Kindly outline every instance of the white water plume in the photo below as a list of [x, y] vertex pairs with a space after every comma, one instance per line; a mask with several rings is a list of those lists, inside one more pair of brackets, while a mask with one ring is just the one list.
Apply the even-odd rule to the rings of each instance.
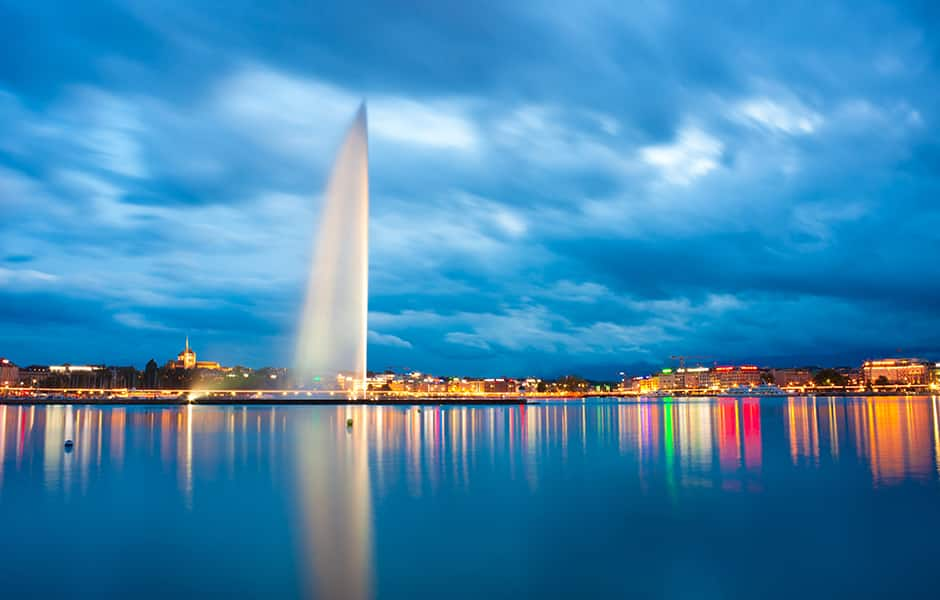
[[366, 110], [364, 102], [360, 107], [341, 145], [331, 172], [322, 210], [300, 326], [294, 368], [300, 383], [308, 388], [317, 381], [332, 389], [340, 374], [346, 378], [345, 388], [358, 394], [366, 389], [367, 314], [368, 308], [368, 143]]

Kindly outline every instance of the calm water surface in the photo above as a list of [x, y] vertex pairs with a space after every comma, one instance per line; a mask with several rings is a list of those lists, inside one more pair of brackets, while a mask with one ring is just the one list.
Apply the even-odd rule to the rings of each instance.
[[[655, 597], [670, 598], [847, 597], [936, 597], [940, 576], [937, 560], [940, 537], [940, 398], [918, 398], [722, 399], [644, 404], [588, 401], [509, 407], [175, 407], [0, 406], [0, 587], [3, 597], [156, 598], [193, 596], [363, 598]], [[74, 451], [65, 453], [62, 441], [75, 439]]]

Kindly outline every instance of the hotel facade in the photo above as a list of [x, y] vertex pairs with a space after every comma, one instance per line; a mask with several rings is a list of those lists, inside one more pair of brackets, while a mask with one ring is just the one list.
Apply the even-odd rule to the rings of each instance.
[[924, 385], [930, 383], [931, 363], [920, 359], [904, 358], [896, 359], [882, 359], [865, 361], [862, 366], [862, 374], [865, 385]]

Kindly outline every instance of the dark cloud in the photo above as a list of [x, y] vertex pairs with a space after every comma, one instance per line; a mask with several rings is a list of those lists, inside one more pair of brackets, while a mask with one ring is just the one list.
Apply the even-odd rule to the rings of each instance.
[[485, 374], [615, 373], [622, 364], [644, 369], [680, 352], [789, 363], [849, 361], [902, 349], [930, 356], [940, 352], [940, 295], [937, 121], [937, 16], [933, 2], [845, 2], [780, 4], [596, 3], [346, 3], [334, 5], [176, 2], [0, 3], [0, 31], [7, 50], [0, 58], [0, 254], [5, 353], [20, 362], [98, 360], [138, 363], [172, 356], [186, 332], [200, 340], [200, 352], [227, 362], [288, 364], [316, 216], [316, 201], [343, 129], [361, 98], [369, 100], [372, 208], [370, 366]]

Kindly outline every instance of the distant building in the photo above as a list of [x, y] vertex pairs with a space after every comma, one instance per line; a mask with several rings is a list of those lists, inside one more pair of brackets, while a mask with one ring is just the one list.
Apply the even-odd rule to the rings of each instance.
[[510, 379], [498, 378], [493, 379], [484, 379], [484, 391], [488, 393], [508, 393], [517, 391], [517, 387], [514, 381]]
[[676, 369], [676, 379], [681, 389], [707, 389], [713, 386], [714, 380], [714, 373], [710, 368], [698, 366], [700, 367], [694, 367], [680, 368]]
[[66, 363], [61, 365], [51, 365], [48, 367], [49, 375], [46, 385], [50, 387], [98, 388], [99, 387], [107, 387], [100, 383], [99, 376], [99, 372], [106, 370], [104, 365], [74, 365]]
[[146, 389], [155, 389], [159, 387], [159, 369], [155, 360], [151, 358], [146, 365], [143, 376], [142, 386]]
[[655, 392], [659, 390], [661, 385], [660, 379], [660, 375], [655, 375], [651, 376], [641, 376], [633, 377], [630, 381], [630, 389], [636, 393], [645, 394]]
[[[74, 365], [67, 363], [60, 365], [51, 365], [47, 367], [30, 367], [31, 375], [30, 385], [34, 379], [36, 387], [110, 388], [130, 388], [136, 385], [136, 370], [132, 367], [117, 367], [101, 365]], [[21, 380], [25, 378], [21, 374]]]
[[741, 366], [718, 366], [713, 369], [712, 385], [724, 390], [737, 386], [743, 385], [750, 386], [756, 386], [760, 384], [760, 372], [757, 366], [753, 365], [743, 365]]
[[369, 374], [367, 378], [367, 384], [370, 390], [391, 390], [391, 383], [395, 378], [394, 373], [388, 372], [386, 373]]
[[32, 365], [19, 369], [19, 379], [20, 385], [27, 387], [46, 387], [51, 376], [51, 372], [48, 366], [38, 365]]
[[222, 368], [220, 363], [213, 361], [197, 361], [197, 357], [195, 351], [190, 348], [188, 335], [185, 341], [185, 347], [183, 351], [179, 353], [176, 360], [171, 360], [166, 364], [167, 369], [182, 369], [186, 370], [193, 369], [197, 369], [218, 370]]
[[757, 366], [751, 365], [738, 366], [698, 367], [665, 368], [653, 378], [634, 379], [632, 388], [643, 393], [659, 389], [667, 391], [676, 390], [724, 390], [739, 385], [759, 386], [761, 374]]
[[682, 378], [673, 368], [663, 368], [658, 376], [660, 389], [669, 390], [678, 389], [684, 387], [682, 384]]
[[7, 387], [16, 386], [19, 382], [19, 368], [9, 360], [5, 358], [0, 358], [0, 387]]
[[780, 387], [795, 386], [804, 386], [809, 385], [812, 381], [812, 373], [809, 369], [789, 368], [784, 369], [771, 369], [770, 372], [773, 378], [773, 383]]
[[929, 369], [929, 363], [919, 359], [882, 359], [865, 361], [862, 366], [862, 377], [866, 385], [922, 385], [928, 383]]
[[542, 380], [538, 378], [529, 377], [522, 382], [519, 390], [528, 393], [537, 392], [541, 386]]
[[862, 374], [861, 369], [849, 367], [838, 367], [835, 369], [844, 379], [847, 386], [857, 386], [864, 385], [863, 375]]
[[129, 389], [137, 386], [138, 380], [138, 371], [132, 366], [76, 365], [66, 363], [61, 365], [31, 365], [19, 370], [18, 379], [19, 385], [24, 387], [45, 388], [91, 388], [96, 389], [119, 388], [125, 388]]
[[185, 349], [178, 355], [176, 363], [178, 363], [177, 368], [181, 368], [186, 369], [195, 368], [196, 364], [196, 353], [190, 348], [188, 336], [186, 336], [185, 345]]
[[460, 394], [476, 394], [483, 393], [485, 389], [484, 381], [479, 379], [455, 378], [451, 378], [447, 383], [447, 390], [449, 393]]

